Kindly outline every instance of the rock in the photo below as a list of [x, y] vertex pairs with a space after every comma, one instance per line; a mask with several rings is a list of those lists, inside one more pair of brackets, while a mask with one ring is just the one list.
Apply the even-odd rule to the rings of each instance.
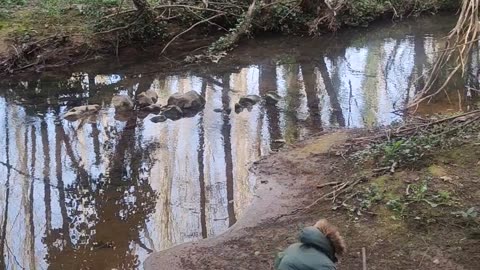
[[142, 120], [143, 119], [144, 119], [150, 115], [150, 112], [143, 110], [141, 110], [137, 112], [136, 115], [137, 118]]
[[205, 104], [205, 99], [195, 91], [190, 91], [188, 92], [183, 94], [179, 93], [176, 93], [169, 97], [168, 101], [168, 105], [174, 105], [179, 107], [180, 109], [185, 110], [185, 109], [192, 110], [199, 110], [203, 108]]
[[111, 103], [114, 107], [116, 111], [128, 111], [133, 110], [134, 104], [132, 100], [129, 96], [123, 95], [117, 95], [112, 98], [112, 102]]
[[242, 106], [238, 103], [236, 103], [234, 107], [234, 109], [237, 114], [243, 111], [244, 107]]
[[178, 106], [174, 105], [169, 105], [164, 109], [162, 114], [167, 118], [173, 120], [177, 120], [183, 117], [183, 113], [182, 109]]
[[114, 119], [121, 122], [127, 122], [132, 116], [133, 118], [133, 114], [129, 112], [125, 111], [117, 111], [114, 116]]
[[75, 121], [81, 118], [87, 117], [92, 115], [96, 113], [100, 110], [101, 106], [99, 105], [87, 105], [85, 106], [81, 106], [75, 107], [71, 109], [64, 115], [64, 119], [71, 121]]
[[249, 106], [254, 105], [261, 101], [261, 99], [259, 96], [255, 95], [246, 95], [248, 96], [241, 97], [238, 103], [239, 104], [244, 107], [251, 105]]
[[259, 96], [255, 95], [246, 95], [248, 96], [241, 97], [238, 103], [235, 104], [235, 111], [237, 114], [241, 112], [246, 108], [249, 111], [251, 111], [254, 105], [261, 101], [261, 99]]
[[439, 178], [442, 180], [448, 182], [452, 182], [453, 180], [453, 178], [449, 176], [443, 176]]
[[267, 104], [272, 105], [274, 105], [278, 103], [282, 98], [282, 97], [275, 92], [273, 91], [268, 91], [264, 98]]
[[150, 119], [153, 123], [157, 123], [164, 122], [168, 119], [167, 118], [165, 115], [161, 114], [162, 115], [155, 116]]
[[141, 108], [141, 110], [152, 113], [156, 114], [160, 113], [160, 112], [162, 108], [163, 107], [159, 104], [154, 104]]
[[139, 108], [143, 108], [151, 105], [155, 103], [154, 102], [152, 98], [148, 95], [147, 94], [146, 92], [141, 92], [143, 93], [138, 94], [136, 98], [137, 103]]
[[146, 96], [152, 99], [153, 103], [157, 103], [158, 99], [158, 95], [156, 91], [149, 89], [151, 90], [148, 90], [144, 92]]

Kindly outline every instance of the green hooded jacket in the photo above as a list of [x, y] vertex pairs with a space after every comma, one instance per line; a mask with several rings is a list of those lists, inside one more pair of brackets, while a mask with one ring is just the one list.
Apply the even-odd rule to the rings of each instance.
[[299, 236], [300, 243], [296, 243], [290, 246], [284, 251], [278, 254], [275, 263], [275, 270], [336, 270], [335, 262], [337, 261], [334, 249], [329, 239], [319, 230], [315, 227], [306, 227], [301, 232]]

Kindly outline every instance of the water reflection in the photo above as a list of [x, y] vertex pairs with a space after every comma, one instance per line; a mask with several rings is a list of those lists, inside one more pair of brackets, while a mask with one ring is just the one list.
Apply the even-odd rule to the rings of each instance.
[[[440, 35], [427, 30], [429, 34], [403, 35], [397, 38], [379, 37], [372, 33], [349, 46], [330, 51], [304, 51], [270, 58], [275, 60], [261, 61], [230, 72], [202, 74], [192, 72], [175, 74], [151, 73], [134, 75], [119, 71], [113, 74], [77, 73], [68, 78], [54, 79], [41, 77], [26, 81], [0, 85], [0, 174], [5, 176], [0, 179], [0, 252], [4, 254], [0, 269], [131, 269], [136, 267], [153, 251], [163, 250], [176, 244], [217, 235], [236, 222], [252, 198], [257, 179], [248, 170], [250, 163], [280, 146], [283, 141], [292, 142], [328, 127], [368, 127], [386, 124], [402, 119], [392, 112], [407, 103], [424, 83], [422, 77], [431, 65], [434, 53], [441, 45]], [[169, 96], [176, 92], [196, 91], [207, 100], [205, 110], [193, 117], [157, 124], [149, 121], [152, 115], [128, 115], [118, 118], [109, 103], [113, 95], [118, 93], [131, 95], [152, 88], [158, 93], [161, 104], [165, 104]], [[252, 110], [239, 113], [218, 113], [218, 109], [231, 109], [241, 96], [249, 94], [263, 95], [274, 90], [284, 99], [276, 105], [255, 105]], [[61, 116], [70, 106], [101, 103], [103, 109], [98, 116], [75, 122], [62, 121]], [[438, 111], [438, 106], [457, 108], [466, 97], [462, 97], [447, 104], [444, 99], [434, 100], [432, 105], [421, 107], [420, 112]], [[478, 90], [478, 52], [470, 63], [471, 76], [467, 82], [457, 81]]]

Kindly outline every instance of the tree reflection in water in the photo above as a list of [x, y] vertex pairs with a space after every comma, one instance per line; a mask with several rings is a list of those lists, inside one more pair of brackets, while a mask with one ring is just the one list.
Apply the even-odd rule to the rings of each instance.
[[[431, 35], [396, 35], [396, 39], [379, 36], [377, 32], [351, 46], [322, 52], [303, 51], [287, 54], [289, 62], [269, 57], [229, 72], [172, 74], [148, 73], [142, 75], [77, 73], [68, 78], [37, 77], [27, 81], [1, 83], [0, 88], [0, 172], [4, 177], [0, 180], [0, 251], [3, 255], [0, 265], [2, 269], [26, 268], [31, 269], [131, 269], [136, 267], [153, 251], [163, 250], [176, 244], [213, 236], [223, 232], [240, 218], [252, 198], [256, 183], [255, 175], [249, 172], [249, 164], [260, 157], [278, 149], [284, 140], [290, 143], [329, 127], [361, 127], [387, 124], [402, 118], [390, 112], [406, 103], [423, 82], [420, 78], [432, 63], [433, 52], [439, 47], [439, 40]], [[154, 89], [159, 95], [160, 103], [165, 104], [170, 95], [176, 92], [198, 91], [206, 100], [205, 110], [192, 117], [156, 124], [148, 120], [153, 116], [137, 114], [118, 116], [110, 105], [111, 96], [120, 93], [132, 96], [147, 89]], [[277, 105], [257, 105], [250, 111], [228, 113], [241, 96], [251, 94], [264, 96], [271, 90], [284, 97]], [[102, 110], [98, 116], [74, 122], [62, 121], [61, 116], [70, 106], [100, 103]], [[458, 107], [458, 103], [446, 105], [441, 98], [429, 106]], [[478, 73], [476, 57], [470, 63], [470, 74]], [[466, 83], [476, 88], [475, 75], [471, 75]], [[430, 111], [428, 106], [418, 110]]]

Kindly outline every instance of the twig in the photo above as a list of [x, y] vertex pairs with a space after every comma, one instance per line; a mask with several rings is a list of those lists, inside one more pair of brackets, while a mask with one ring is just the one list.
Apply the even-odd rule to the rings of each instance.
[[366, 248], [364, 247], [362, 247], [362, 268], [363, 270], [367, 270], [367, 266], [366, 253]]
[[392, 175], [395, 171], [396, 165], [397, 167], [398, 162], [394, 161], [396, 162], [393, 162], [390, 168], [390, 172]]
[[172, 42], [182, 35], [188, 32], [197, 26], [201, 24], [209, 21], [217, 17], [225, 15], [223, 14], [225, 13], [220, 13], [198, 22], [194, 24], [187, 29], [178, 34], [167, 43], [164, 47], [161, 52], [162, 55]]
[[335, 181], [331, 182], [330, 182], [319, 185], [317, 185], [317, 188], [320, 189], [326, 186], [333, 186], [338, 184], [341, 182]]
[[[195, 9], [199, 10], [216, 12], [222, 14], [226, 14], [226, 12], [224, 11], [210, 8], [206, 8], [197, 6], [187, 5], [175, 4], [177, 5], [166, 5], [156, 6], [152, 8], [154, 9], [173, 8], [186, 8]], [[228, 13], [228, 14], [236, 16], [240, 16], [241, 15], [232, 14]]]
[[387, 167], [382, 167], [374, 169], [373, 168], [373, 172], [383, 172], [389, 170], [390, 170], [391, 166], [385, 166]]
[[477, 114], [480, 114], [480, 110], [476, 110], [445, 118], [440, 119], [435, 121], [413, 126], [414, 127], [399, 127], [396, 131], [392, 133], [391, 130], [387, 130], [386, 134], [379, 135], [370, 137], [362, 137], [351, 140], [357, 142], [362, 141], [375, 142], [375, 141], [389, 136], [389, 137], [393, 138], [395, 137], [404, 136], [412, 132], [412, 131], [416, 131], [420, 129], [425, 129], [430, 127], [436, 125], [454, 120], [462, 117], [469, 116]]
[[[234, 16], [239, 17], [240, 15], [232, 13], [228, 13], [225, 11], [209, 8], [191, 5], [176, 4], [174, 5], [163, 5], [155, 6], [151, 9], [156, 10], [160, 9], [185, 8], [194, 9], [204, 11], [209, 11], [219, 13], [228, 14]], [[100, 21], [121, 15], [134, 12], [138, 10], [136, 9], [131, 9], [123, 11], [107, 15], [101, 18]]]
[[420, 261], [419, 266], [419, 268], [422, 264], [424, 260], [427, 255], [427, 254], [430, 249], [430, 247], [428, 247], [424, 253]]
[[321, 201], [327, 198], [332, 199], [333, 202], [342, 194], [350, 190], [363, 180], [363, 178], [360, 178], [354, 181], [348, 181], [338, 185], [330, 192], [323, 195], [307, 206], [302, 210], [307, 210], [316, 205]]
[[361, 192], [355, 192], [351, 194], [342, 201], [341, 205], [345, 205], [347, 201], [351, 199], [360, 193]]
[[[209, 21], [207, 22], [210, 24], [216, 26], [221, 29], [225, 31], [226, 32], [230, 31], [229, 30], [222, 26], [216, 23]], [[192, 13], [192, 14], [200, 19], [205, 19], [205, 18], [199, 15], [193, 11], [189, 8], [186, 9]]]
[[129, 28], [135, 24], [137, 23], [139, 17], [133, 21], [133, 22], [125, 26], [118, 27], [103, 31], [100, 32], [96, 32], [92, 34], [95, 35], [101, 35], [106, 34], [117, 31], [122, 30], [128, 29]]

